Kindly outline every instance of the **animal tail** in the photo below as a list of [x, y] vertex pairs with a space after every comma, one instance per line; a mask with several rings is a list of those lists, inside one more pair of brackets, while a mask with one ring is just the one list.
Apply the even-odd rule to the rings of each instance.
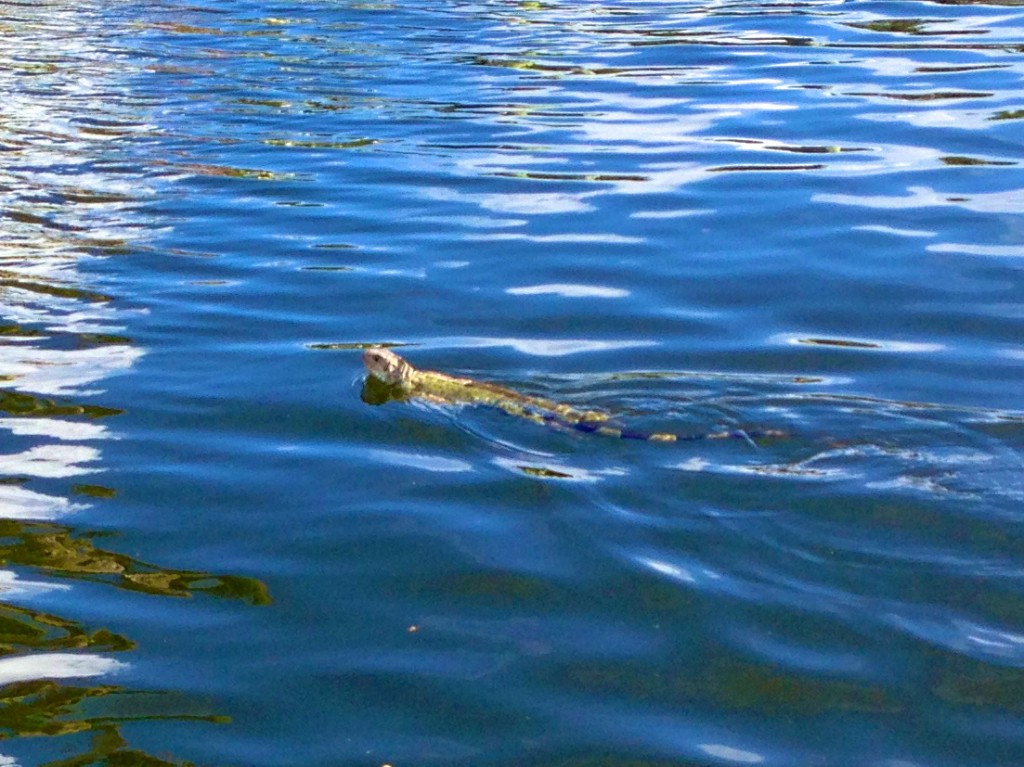
[[682, 434], [659, 432], [646, 432], [621, 428], [610, 425], [605, 422], [580, 420], [576, 421], [567, 420], [553, 414], [543, 416], [544, 421], [553, 425], [562, 426], [587, 433], [593, 433], [615, 438], [659, 442], [693, 442], [714, 439], [742, 439], [756, 447], [754, 440], [780, 438], [788, 436], [785, 431], [769, 429], [746, 430], [741, 429], [716, 432]]

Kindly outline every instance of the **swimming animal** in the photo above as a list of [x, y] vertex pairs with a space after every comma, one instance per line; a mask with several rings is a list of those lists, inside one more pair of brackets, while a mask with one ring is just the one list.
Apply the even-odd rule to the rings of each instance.
[[474, 404], [494, 407], [512, 415], [547, 425], [560, 426], [611, 437], [659, 442], [695, 441], [709, 439], [743, 439], [749, 442], [757, 438], [771, 438], [787, 436], [784, 432], [776, 430], [745, 431], [741, 430], [688, 434], [637, 431], [620, 428], [611, 423], [609, 414], [600, 411], [579, 409], [547, 399], [525, 395], [498, 385], [450, 375], [436, 371], [419, 369], [391, 350], [381, 347], [372, 347], [364, 350], [363, 361], [370, 375], [390, 388], [391, 394], [383, 399], [419, 399], [438, 404]]

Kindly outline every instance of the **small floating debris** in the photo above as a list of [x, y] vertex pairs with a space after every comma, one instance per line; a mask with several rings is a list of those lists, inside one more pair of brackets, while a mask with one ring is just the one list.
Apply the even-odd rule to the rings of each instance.
[[907, 101], [932, 101], [989, 98], [995, 94], [988, 92], [949, 91], [940, 91], [936, 92], [912, 93], [864, 92], [851, 93], [852, 96], [879, 98]]
[[191, 163], [179, 163], [157, 160], [152, 163], [158, 166], [165, 166], [196, 175], [218, 177], [238, 178], [260, 180], [287, 180], [296, 178], [297, 174], [289, 173], [280, 173], [269, 170], [242, 168], [209, 164]]
[[290, 139], [276, 138], [274, 139], [265, 139], [263, 143], [273, 146], [315, 149], [353, 149], [376, 145], [381, 140], [370, 138], [361, 138], [344, 141], [325, 141]]
[[814, 337], [804, 337], [787, 334], [780, 334], [770, 339], [778, 343], [822, 346], [848, 349], [890, 352], [921, 353], [942, 351], [945, 347], [941, 344], [925, 342], [871, 339], [853, 339]]
[[403, 343], [389, 342], [340, 342], [336, 343], [317, 343], [307, 344], [307, 348], [319, 350], [362, 350], [379, 347], [386, 348], [398, 348], [408, 345]]
[[878, 349], [883, 348], [881, 344], [857, 341], [838, 339], [814, 338], [807, 338], [805, 339], [798, 339], [800, 343], [812, 345], [833, 346], [848, 348], [871, 349]]
[[789, 171], [804, 171], [823, 170], [826, 166], [822, 164], [791, 164], [769, 165], [746, 165], [724, 166], [709, 168], [707, 172], [711, 173], [728, 172], [766, 172]]
[[944, 156], [939, 159], [945, 164], [952, 166], [1012, 166], [1018, 164], [1011, 161], [1004, 161], [988, 160], [964, 156]]
[[105, 499], [114, 498], [118, 492], [115, 489], [100, 485], [86, 484], [77, 484], [72, 487], [72, 492], [78, 495], [82, 495], [94, 498]]
[[539, 467], [524, 465], [520, 465], [516, 467], [525, 474], [544, 478], [565, 479], [574, 479], [575, 477], [571, 474], [543, 467]]
[[1024, 119], [1024, 110], [1003, 110], [995, 113], [992, 117], [988, 118], [990, 120], [1001, 120]]

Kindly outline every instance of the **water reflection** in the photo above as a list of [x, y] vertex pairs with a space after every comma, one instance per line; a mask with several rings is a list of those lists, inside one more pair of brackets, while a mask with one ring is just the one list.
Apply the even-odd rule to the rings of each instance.
[[[847, 4], [629, 3], [629, 7], [547, 3], [280, 4], [264, 19], [248, 4], [153, 4], [137, 28], [163, 109], [160, 134], [148, 134], [146, 113], [74, 123], [114, 147], [141, 133], [165, 151], [152, 167], [177, 189], [174, 255], [203, 256], [168, 271], [185, 353], [230, 346], [223, 392], [190, 381], [177, 390], [201, 400], [209, 429], [170, 437], [171, 447], [196, 448], [195, 520], [246, 513], [244, 533], [284, 563], [290, 604], [248, 636], [260, 673], [227, 672], [223, 684], [253, 715], [243, 726], [248, 758], [326, 764], [387, 752], [389, 762], [516, 760], [496, 744], [531, 742], [530, 764], [583, 763], [589, 745], [605, 748], [593, 763], [675, 763], [844, 762], [841, 745], [806, 745], [815, 724], [853, 744], [872, 732], [930, 760], [894, 720], [912, 720], [933, 679], [939, 702], [1019, 710], [1019, 679], [994, 664], [1021, 664], [1018, 600], [1002, 598], [993, 571], [1012, 564], [1013, 528], [985, 522], [995, 552], [964, 556], [979, 541], [969, 517], [1020, 516], [1019, 418], [993, 437], [962, 412], [939, 412], [939, 367], [967, 380], [992, 364], [976, 342], [988, 332], [956, 290], [963, 262], [1013, 287], [1005, 270], [1015, 265], [1019, 178], [1019, 35], [1009, 14], [958, 18], [929, 3], [925, 20]], [[12, 379], [2, 415], [12, 509], [5, 596], [19, 611], [44, 592], [55, 599], [99, 589], [120, 599], [221, 596], [259, 605], [268, 598], [261, 584], [124, 558], [115, 543], [76, 531], [74, 511], [126, 492], [100, 471], [125, 418], [101, 391], [108, 376], [139, 363], [117, 291], [76, 279], [82, 257], [131, 251], [133, 205], [147, 185], [123, 156], [56, 192], [69, 169], [18, 179], [25, 193], [4, 222], [48, 269], [12, 262], [0, 289], [18, 297], [0, 331]], [[574, 380], [587, 393], [664, 419], [698, 411], [717, 419], [760, 409], [803, 429], [777, 452], [615, 453], [614, 444], [559, 444], [557, 457], [475, 444], [473, 452], [400, 422], [396, 446], [380, 446], [326, 367], [354, 354], [277, 364], [282, 347], [333, 338], [402, 340], [435, 349], [485, 347], [543, 370], [574, 369], [565, 354], [603, 371], [692, 364], [697, 369]], [[90, 718], [91, 702], [118, 700], [132, 667], [75, 688], [66, 680], [26, 679], [35, 721], [52, 728], [69, 721], [95, 736], [73, 763], [138, 761], [113, 725]], [[457, 631], [430, 647], [390, 647], [385, 613], [427, 625], [434, 614], [466, 626], [483, 611], [493, 618], [481, 635], [507, 638], [509, 611], [526, 610], [541, 629], [563, 620], [567, 637], [534, 654], [513, 645], [496, 664]], [[132, 664], [133, 653], [92, 625], [42, 629], [57, 616], [11, 613], [12, 631], [35, 639], [10, 644], [10, 657], [65, 653]], [[437, 572], [531, 569], [553, 600], [446, 600]], [[625, 627], [644, 638], [595, 663], [602, 639]], [[902, 566], [924, 564], [953, 583], [928, 593]], [[997, 350], [1009, 364], [1020, 354], [1004, 324]], [[225, 522], [212, 550], [239, 553]], [[268, 461], [251, 443], [297, 446]], [[200, 467], [207, 454], [241, 458], [227, 468]], [[875, 402], [828, 395], [837, 390], [879, 394]], [[962, 711], [931, 704], [937, 719], [962, 720]], [[985, 228], [949, 224], [966, 210]], [[991, 748], [1007, 747], [1016, 730], [1007, 727]], [[29, 150], [30, 125], [10, 139]], [[998, 397], [1014, 398], [1009, 369]], [[565, 724], [596, 720], [592, 735]], [[955, 739], [945, 723], [926, 735]], [[55, 77], [47, 60], [31, 78]], [[501, 530], [482, 544], [474, 528]], [[890, 646], [921, 639], [905, 656]], [[430, 686], [463, 677], [472, 687]], [[434, 554], [451, 529], [452, 549]]]
[[1024, 189], [1010, 189], [1004, 192], [994, 192], [974, 193], [968, 197], [958, 196], [949, 192], [939, 192], [929, 187], [909, 186], [906, 195], [856, 195], [839, 193], [814, 195], [813, 200], [819, 202], [888, 210], [897, 209], [910, 209], [928, 207], [959, 207], [973, 212], [990, 213], [1008, 213], [1017, 214], [1024, 213]]
[[120, 718], [86, 713], [97, 698], [116, 698], [126, 691], [111, 685], [78, 686], [70, 680], [109, 677], [131, 666], [125, 655], [135, 643], [116, 632], [31, 606], [42, 595], [79, 596], [75, 614], [89, 614], [80, 585], [87, 581], [130, 592], [169, 597], [204, 594], [263, 605], [270, 600], [262, 584], [252, 579], [160, 567], [96, 545], [92, 536], [71, 527], [74, 517], [96, 499], [117, 497], [116, 489], [101, 484], [104, 442], [118, 437], [112, 418], [124, 412], [107, 401], [103, 381], [136, 365], [144, 351], [121, 331], [129, 313], [119, 296], [97, 284], [89, 269], [99, 259], [136, 252], [156, 225], [139, 211], [153, 191], [142, 158], [142, 139], [152, 131], [149, 100], [134, 93], [131, 51], [120, 47], [126, 29], [121, 6], [54, 2], [3, 3], [3, 34], [0, 38], [0, 88], [4, 101], [0, 125], [0, 236], [0, 486], [0, 661], [0, 737], [95, 734], [85, 754], [52, 762], [60, 765], [109, 763], [170, 764], [129, 748], [119, 733], [119, 722], [142, 717], [134, 712]]
[[[169, 761], [129, 747], [120, 730], [122, 724], [137, 721], [178, 718], [216, 722], [217, 717], [170, 717], [138, 713], [138, 702], [118, 716], [113, 702], [123, 689], [114, 685], [74, 686], [60, 684], [49, 679], [33, 679], [7, 683], [0, 690], [0, 736], [74, 736], [77, 742], [86, 736], [83, 752], [77, 755], [48, 761], [39, 767], [86, 767], [90, 765], [145, 765], [149, 767], [181, 767], [181, 762]], [[58, 675], [63, 670], [80, 677], [92, 676], [117, 668], [114, 662], [88, 656], [52, 654], [46, 660], [52, 661]], [[115, 712], [116, 715], [87, 713], [98, 709]], [[17, 763], [13, 760], [0, 762], [15, 767]]]
[[140, 561], [129, 556], [97, 547], [89, 537], [70, 527], [54, 524], [0, 520], [0, 560], [12, 566], [30, 567], [63, 579], [95, 580], [128, 590], [166, 596], [190, 596], [203, 593], [243, 600], [252, 604], [267, 604], [271, 601], [264, 585], [253, 579], [235, 576], [165, 568]]
[[124, 667], [123, 663], [102, 656], [79, 653], [43, 653], [39, 654], [0, 658], [0, 686], [31, 680], [44, 679], [83, 678], [106, 675]]

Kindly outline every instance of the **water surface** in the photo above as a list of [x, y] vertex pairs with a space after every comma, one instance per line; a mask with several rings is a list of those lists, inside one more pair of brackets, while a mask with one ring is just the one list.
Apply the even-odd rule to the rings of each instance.
[[[0, 525], [3, 529], [0, 762], [21, 765], [645, 765], [1017, 765], [1024, 759], [1023, 343], [1024, 173], [1024, 13], [1016, 2], [778, 3], [301, 2], [0, 3]], [[366, 399], [360, 348], [389, 343], [415, 363], [611, 414], [630, 428], [687, 433], [724, 429], [785, 429], [786, 440], [652, 444], [549, 428], [486, 409]]]

